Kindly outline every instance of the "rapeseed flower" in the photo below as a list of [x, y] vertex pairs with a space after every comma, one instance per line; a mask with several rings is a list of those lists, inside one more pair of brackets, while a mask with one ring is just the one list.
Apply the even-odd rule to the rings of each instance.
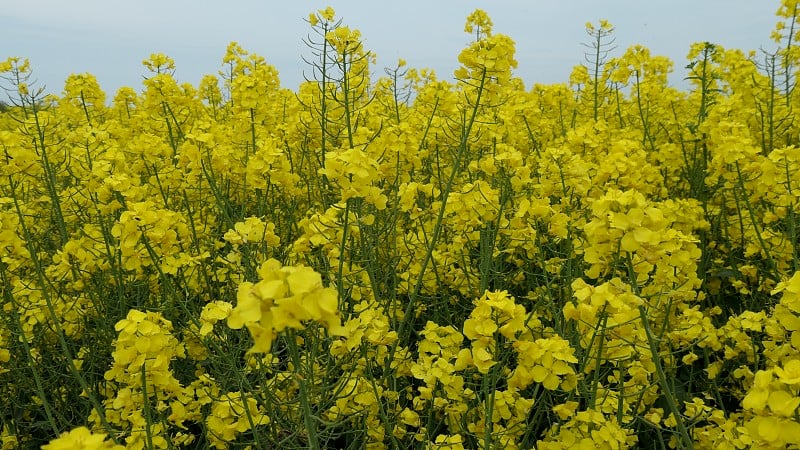
[[254, 344], [247, 353], [269, 353], [275, 334], [289, 328], [302, 329], [307, 321], [315, 321], [321, 324], [332, 334], [337, 334], [343, 331], [339, 317], [337, 292], [333, 289], [323, 287], [321, 275], [308, 267], [283, 267], [276, 259], [270, 259], [261, 265], [258, 271], [260, 282], [245, 282], [240, 285], [237, 294], [237, 303], [226, 320], [231, 328], [238, 329], [245, 325], [253, 338]]
[[85, 427], [79, 427], [67, 432], [63, 433], [60, 437], [43, 446], [41, 450], [72, 450], [76, 449], [87, 450], [121, 450], [125, 447], [121, 445], [116, 445], [103, 434], [95, 434]]

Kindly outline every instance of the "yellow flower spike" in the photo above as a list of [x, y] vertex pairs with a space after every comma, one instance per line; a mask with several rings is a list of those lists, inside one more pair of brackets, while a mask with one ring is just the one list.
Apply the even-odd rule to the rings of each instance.
[[322, 18], [327, 21], [333, 21], [335, 17], [335, 10], [331, 7], [329, 6], [324, 9], [318, 11], [318, 12]]
[[175, 69], [175, 63], [173, 59], [169, 57], [162, 53], [155, 53], [150, 55], [149, 59], [143, 60], [142, 63], [146, 68], [152, 72], [157, 73], [162, 73], [166, 71], [170, 71]]
[[316, 321], [325, 327], [331, 335], [346, 335], [346, 329], [342, 327], [338, 312], [338, 297], [335, 289], [322, 287], [322, 276], [309, 267], [283, 267], [276, 259], [269, 259], [258, 268], [258, 274], [263, 279], [255, 283], [245, 282], [241, 284], [237, 294], [237, 304], [228, 317], [228, 325], [232, 328], [236, 329], [246, 326], [253, 337], [255, 344], [248, 352], [269, 352], [276, 333], [288, 329], [303, 329], [306, 321]]
[[483, 36], [490, 36], [492, 31], [493, 22], [485, 11], [480, 9], [475, 9], [472, 13], [468, 15], [464, 30], [467, 33], [476, 33], [479, 39]]
[[557, 376], [556, 376], [543, 366], [537, 365], [532, 368], [531, 373], [533, 380], [538, 383], [542, 383], [545, 388], [549, 390], [554, 390], [558, 388], [559, 380]]

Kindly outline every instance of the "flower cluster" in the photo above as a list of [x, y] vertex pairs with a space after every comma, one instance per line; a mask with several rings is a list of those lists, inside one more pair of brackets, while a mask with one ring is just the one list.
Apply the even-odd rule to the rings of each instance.
[[322, 325], [334, 335], [341, 332], [337, 295], [335, 289], [323, 287], [321, 276], [309, 267], [284, 267], [277, 260], [271, 259], [262, 264], [258, 270], [259, 282], [244, 282], [239, 286], [236, 304], [227, 319], [228, 326], [235, 329], [247, 328], [253, 339], [253, 345], [248, 352], [270, 352], [275, 334], [287, 329], [303, 329], [306, 322], [314, 321]]
[[171, 402], [183, 402], [183, 388], [172, 372], [171, 365], [175, 359], [185, 357], [184, 347], [172, 334], [172, 323], [157, 313], [147, 313], [131, 309], [126, 318], [115, 324], [115, 330], [119, 333], [115, 344], [112, 367], [103, 376], [116, 387], [113, 398], [105, 400], [105, 417], [101, 418], [94, 410], [89, 419], [98, 424], [104, 419], [111, 423], [124, 427], [128, 434], [125, 440], [127, 448], [167, 448], [170, 444], [165, 422], [151, 422], [152, 418], [166, 411]]

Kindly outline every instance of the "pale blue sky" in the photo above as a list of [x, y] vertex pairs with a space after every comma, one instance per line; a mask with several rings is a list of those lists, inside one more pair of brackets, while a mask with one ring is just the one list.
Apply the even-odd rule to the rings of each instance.
[[517, 43], [518, 74], [528, 87], [536, 82], [553, 83], [566, 81], [573, 66], [583, 61], [584, 23], [607, 19], [616, 27], [617, 56], [632, 44], [644, 44], [655, 54], [668, 56], [675, 61], [676, 72], [670, 82], [680, 85], [690, 43], [707, 40], [730, 48], [775, 50], [768, 38], [776, 20], [777, 0], [529, 0], [442, 0], [362, 1], [346, 0], [273, 2], [249, 0], [212, 1], [208, 0], [141, 0], [131, 1], [97, 0], [0, 0], [0, 58], [19, 56], [30, 58], [37, 79], [51, 92], [61, 92], [65, 78], [71, 73], [91, 72], [110, 96], [121, 86], [131, 86], [139, 90], [145, 70], [140, 62], [157, 51], [175, 58], [177, 68], [175, 77], [196, 84], [205, 73], [217, 74], [228, 42], [237, 40], [244, 49], [261, 55], [278, 69], [284, 87], [296, 89], [306, 68], [300, 57], [309, 53], [301, 42], [311, 29], [305, 20], [310, 12], [331, 5], [345, 24], [362, 31], [366, 48], [378, 54], [378, 64], [372, 73], [382, 73], [382, 68], [395, 63], [398, 58], [405, 58], [411, 67], [432, 67], [441, 78], [451, 79], [460, 51], [471, 39], [463, 30], [465, 18], [475, 7], [485, 9], [494, 21], [495, 32], [510, 35]]

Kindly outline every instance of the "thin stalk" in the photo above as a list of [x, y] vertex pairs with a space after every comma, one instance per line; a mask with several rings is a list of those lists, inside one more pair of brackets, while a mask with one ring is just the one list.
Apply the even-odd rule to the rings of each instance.
[[684, 423], [679, 410], [677, 406], [659, 355], [656, 340], [652, 333], [644, 306], [640, 305], [638, 308], [654, 363], [659, 384], [664, 393], [664, 398], [667, 404], [668, 408], [676, 422], [676, 426], [680, 435], [683, 447], [687, 449], [694, 449], [693, 442]]
[[[307, 381], [303, 375], [299, 374], [295, 374], [295, 379], [299, 387], [299, 397], [304, 424], [308, 435], [309, 445], [309, 450], [319, 450], [320, 448], [317, 432], [317, 424], [318, 418], [313, 415], [309, 401], [309, 395]], [[296, 370], [299, 370], [301, 366], [301, 359], [299, 355], [295, 334], [292, 330], [287, 330], [287, 345]]]
[[152, 433], [150, 427], [152, 421], [149, 400], [147, 393], [146, 364], [143, 363], [141, 367], [141, 381], [142, 387], [143, 405], [145, 422], [146, 448], [150, 450], [154, 448], [153, 444]]

